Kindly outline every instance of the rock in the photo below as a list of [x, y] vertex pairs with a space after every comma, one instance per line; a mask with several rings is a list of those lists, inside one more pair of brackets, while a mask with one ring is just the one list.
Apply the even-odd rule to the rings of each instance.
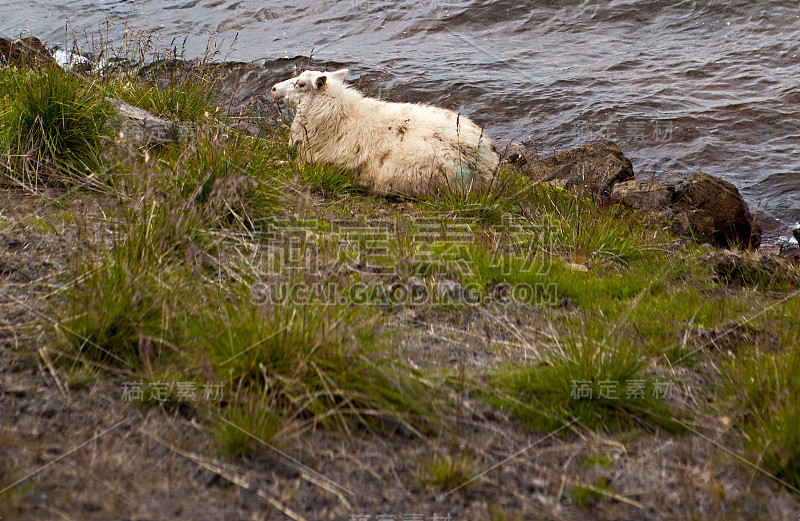
[[507, 162], [516, 166], [524, 166], [528, 161], [529, 154], [526, 148], [523, 144], [513, 140], [500, 138], [495, 140], [495, 146], [501, 157], [507, 161]]
[[8, 63], [12, 50], [12, 42], [4, 38], [0, 37], [0, 63]]
[[510, 302], [512, 289], [508, 283], [503, 282], [497, 283], [492, 281], [488, 281], [485, 287], [485, 292], [494, 300], [503, 303]]
[[660, 211], [666, 209], [671, 202], [674, 189], [648, 180], [631, 180], [615, 184], [611, 193], [611, 198], [619, 201], [629, 207], [643, 211]]
[[26, 36], [12, 42], [6, 39], [0, 37], [0, 62], [13, 65], [46, 65], [51, 63], [55, 63], [55, 59], [51, 56], [43, 42], [38, 38], [31, 36]]
[[634, 174], [631, 162], [626, 158], [618, 147], [613, 142], [605, 141], [588, 144], [579, 148], [565, 151], [536, 164], [537, 169], [542, 173], [541, 180], [562, 188], [582, 193], [589, 193], [604, 196], [610, 195], [614, 184], [633, 178]]
[[586, 273], [590, 270], [589, 269], [586, 265], [582, 264], [574, 263], [570, 262], [565, 264], [565, 268], [566, 267], [574, 271], [576, 271]]
[[189, 130], [186, 126], [154, 115], [143, 109], [128, 104], [116, 99], [109, 99], [120, 115], [110, 123], [112, 129], [124, 138], [142, 146], [152, 144], [164, 144], [179, 141], [187, 141], [189, 134]]
[[780, 236], [775, 240], [774, 245], [778, 250], [777, 255], [785, 257], [789, 256], [798, 251], [799, 246], [797, 241], [791, 238], [784, 236]]
[[[786, 238], [786, 240], [780, 240], [778, 244], [780, 249], [779, 254], [780, 256], [793, 262], [800, 260], [800, 228], [799, 228], [792, 231], [793, 238]], [[784, 237], [779, 238], [784, 239]]]
[[0, 391], [7, 394], [19, 397], [22, 397], [35, 392], [35, 388], [22, 384], [14, 384], [4, 388], [0, 386]]
[[759, 247], [757, 251], [761, 253], [772, 255], [780, 255], [781, 251], [781, 246], [777, 244], [768, 244], [762, 243]]
[[405, 287], [407, 292], [407, 303], [414, 304], [422, 304], [428, 302], [428, 287], [419, 277], [413, 276], [407, 280]]
[[786, 284], [795, 286], [800, 282], [800, 278], [796, 272], [791, 269], [787, 263], [776, 256], [768, 254], [743, 254], [727, 251], [722, 252], [715, 252], [705, 256], [703, 260], [712, 267], [718, 280], [730, 286], [739, 287], [758, 287], [767, 289]]
[[457, 303], [464, 300], [464, 290], [460, 283], [447, 279], [437, 282], [436, 289], [437, 296], [442, 303]]
[[[664, 213], [665, 217], [671, 221], [674, 230], [681, 235], [686, 236], [691, 236], [692, 232], [691, 224], [686, 213], [682, 212], [677, 212], [670, 210]], [[709, 248], [713, 248], [710, 245]]]
[[719, 247], [727, 247], [736, 246], [744, 248], [757, 248], [760, 243], [760, 230], [754, 225], [752, 217], [747, 206], [736, 187], [731, 183], [702, 172], [698, 172], [691, 174], [679, 174], [670, 176], [661, 183], [673, 190], [672, 207], [676, 215], [685, 214], [688, 225], [693, 235], [702, 240], [710, 242]]

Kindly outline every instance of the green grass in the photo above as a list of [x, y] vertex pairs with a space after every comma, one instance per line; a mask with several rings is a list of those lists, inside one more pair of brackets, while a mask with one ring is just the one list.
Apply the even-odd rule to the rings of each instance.
[[774, 354], [757, 351], [745, 353], [723, 365], [721, 371], [724, 393], [731, 402], [731, 409], [736, 416], [736, 422], [747, 449], [756, 462], [765, 469], [792, 486], [800, 489], [800, 405], [796, 398], [800, 393], [800, 358], [795, 349], [786, 353]]
[[193, 201], [202, 212], [206, 221], [212, 225], [227, 225], [246, 221], [251, 202], [263, 210], [280, 208], [286, 182], [282, 174], [276, 177], [272, 169], [275, 154], [263, 141], [239, 134], [233, 130], [217, 128], [213, 130], [199, 130], [186, 146], [173, 148], [157, 157], [158, 168], [164, 174], [157, 186], [165, 191]]
[[[219, 251], [220, 240], [214, 232], [231, 221], [229, 217], [247, 189], [243, 182], [220, 187], [216, 183], [203, 195], [205, 177], [200, 174], [163, 170], [154, 172], [144, 167], [146, 174], [132, 181], [126, 190], [145, 190], [130, 201], [120, 205], [114, 213], [113, 236], [110, 248], [102, 253], [98, 262], [93, 258], [78, 265], [75, 285], [66, 293], [68, 314], [62, 329], [73, 348], [95, 362], [121, 364], [138, 367], [163, 354], [163, 350], [181, 340], [177, 330], [169, 326], [183, 310], [181, 304], [191, 293], [192, 281], [207, 268]], [[152, 185], [157, 182], [169, 187], [169, 193]]]
[[478, 473], [475, 458], [469, 451], [457, 449], [454, 454], [442, 453], [436, 453], [430, 458], [419, 463], [417, 474], [418, 479], [423, 487], [428, 487], [438, 491], [447, 492], [457, 487], [467, 487], [469, 481]]
[[573, 330], [569, 336], [561, 339], [560, 345], [544, 353], [542, 362], [520, 368], [510, 368], [495, 374], [489, 386], [481, 392], [490, 402], [512, 414], [531, 427], [545, 431], [554, 431], [575, 419], [579, 425], [592, 429], [612, 431], [636, 427], [653, 428], [658, 427], [674, 432], [677, 428], [667, 394], [674, 382], [660, 378], [648, 370], [648, 360], [626, 338], [610, 336], [602, 329], [589, 325], [591, 318], [585, 317], [583, 330]]
[[144, 362], [153, 362], [152, 358], [160, 356], [162, 348], [175, 338], [166, 327], [171, 318], [170, 313], [176, 302], [185, 297], [181, 290], [192, 274], [180, 264], [175, 255], [175, 246], [169, 246], [166, 236], [171, 231], [161, 228], [161, 223], [148, 212], [143, 212], [144, 223], [129, 230], [118, 228], [112, 247], [98, 264], [88, 263], [79, 267], [75, 285], [67, 292], [68, 317], [59, 327], [73, 349], [94, 362], [139, 367]]
[[[377, 330], [381, 318], [362, 307], [306, 300], [273, 305], [254, 303], [248, 284], [227, 284], [225, 289], [203, 279], [201, 261], [187, 262], [187, 255], [198, 252], [187, 244], [205, 244], [213, 231], [191, 226], [187, 229], [181, 213], [165, 203], [151, 202], [126, 216], [108, 253], [97, 263], [86, 263], [76, 275], [77, 281], [67, 294], [68, 315], [60, 328], [71, 350], [90, 362], [161, 375], [165, 367], [188, 378], [223, 380], [235, 391], [234, 404], [222, 414], [229, 421], [220, 423], [216, 432], [226, 454], [242, 454], [253, 448], [252, 437], [244, 437], [231, 423], [259, 437], [269, 438], [265, 425], [287, 424], [294, 434], [319, 427], [349, 430], [356, 427], [391, 432], [401, 430], [410, 434], [437, 422], [438, 399], [423, 376], [390, 360]], [[266, 415], [262, 418], [251, 410], [256, 396]]]
[[518, 213], [531, 187], [530, 183], [525, 179], [511, 173], [507, 170], [499, 170], [493, 177], [491, 185], [484, 189], [465, 190], [460, 187], [447, 187], [435, 195], [423, 198], [421, 202], [428, 208], [437, 213], [445, 214], [445, 219], [453, 218], [470, 220], [474, 219], [487, 224], [500, 224], [504, 216]]
[[197, 68], [183, 66], [174, 62], [165, 61], [159, 66], [150, 66], [145, 73], [142, 64], [136, 64], [106, 76], [103, 85], [109, 97], [113, 97], [163, 118], [196, 123], [206, 121], [211, 122], [219, 116], [219, 107], [222, 101], [216, 93], [213, 77]]
[[529, 192], [528, 207], [531, 214], [530, 225], [535, 232], [528, 234], [528, 246], [536, 250], [542, 250], [554, 255], [568, 255], [576, 262], [607, 261], [627, 266], [643, 257], [652, 257], [656, 255], [661, 245], [672, 239], [669, 233], [644, 225], [640, 217], [618, 205], [598, 206], [596, 202], [566, 191], [537, 183]]
[[88, 386], [93, 383], [98, 379], [98, 375], [89, 368], [84, 366], [74, 366], [66, 369], [66, 374], [67, 378], [66, 381], [70, 388], [74, 390], [78, 390]]
[[242, 457], [254, 454], [259, 448], [263, 450], [269, 446], [280, 441], [279, 430], [284, 420], [280, 410], [276, 410], [266, 406], [269, 402], [264, 400], [268, 397], [257, 395], [248, 395], [245, 399], [241, 400], [227, 408], [220, 417], [213, 431], [214, 437], [218, 441], [221, 453], [226, 456], [233, 457]]
[[614, 460], [606, 454], [598, 452], [591, 452], [581, 460], [581, 466], [585, 468], [601, 467], [606, 468], [614, 468]]
[[583, 507], [588, 507], [593, 505], [604, 498], [612, 489], [606, 477], [600, 477], [594, 486], [576, 486], [571, 489], [571, 494], [576, 505]]
[[[418, 375], [396, 364], [384, 355], [384, 347], [376, 329], [379, 318], [357, 307], [329, 303], [293, 302], [265, 307], [249, 302], [249, 294], [243, 294], [241, 299], [229, 303], [220, 301], [219, 307], [194, 311], [186, 327], [187, 334], [193, 339], [190, 343], [207, 354], [213, 366], [232, 388], [260, 396], [263, 404], [272, 411], [283, 411], [283, 419], [303, 425], [300, 430], [318, 426], [346, 428], [353, 424], [392, 429], [402, 425], [413, 430], [432, 420], [436, 401]], [[428, 400], [418, 401], [422, 396], [428, 396]]]
[[7, 177], [15, 184], [31, 187], [68, 182], [80, 183], [91, 177], [96, 178], [101, 174], [100, 161], [106, 122], [112, 112], [101, 91], [78, 76], [66, 72], [57, 66], [51, 66], [34, 70], [20, 69], [10, 80], [6, 78], [3, 89], [6, 93], [6, 109], [0, 112], [0, 150]]
[[11, 67], [0, 68], [0, 112], [4, 111], [7, 98], [11, 90], [16, 72], [16, 69]]
[[354, 193], [363, 192], [357, 182], [357, 178], [354, 173], [345, 169], [327, 164], [317, 163], [303, 163], [296, 166], [297, 170], [297, 176], [302, 185], [323, 193]]

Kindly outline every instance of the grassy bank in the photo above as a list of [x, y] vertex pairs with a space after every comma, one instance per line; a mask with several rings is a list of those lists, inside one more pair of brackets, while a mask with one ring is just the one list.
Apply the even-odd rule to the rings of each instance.
[[[534, 439], [549, 435], [565, 444], [588, 439], [606, 439], [601, 448], [581, 456], [581, 470], [561, 482], [558, 498], [571, 518], [589, 515], [624, 516], [631, 502], [649, 508], [649, 497], [602, 473], [616, 464], [605, 449], [666, 435], [671, 440], [708, 440], [725, 449], [717, 460], [741, 487], [733, 506], [714, 480], [702, 482], [716, 516], [737, 515], [759, 501], [753, 479], [794, 501], [800, 498], [800, 366], [800, 304], [797, 266], [775, 267], [745, 252], [746, 268], [730, 269], [711, 248], [673, 235], [668, 222], [538, 183], [536, 167], [504, 167], [491, 194], [451, 194], [414, 200], [376, 197], [362, 192], [351, 172], [298, 162], [275, 112], [268, 123], [251, 115], [261, 131], [246, 133], [223, 114], [207, 67], [150, 77], [134, 67], [81, 77], [53, 68], [0, 70], [0, 182], [5, 192], [36, 200], [37, 214], [0, 219], [0, 234], [37, 227], [45, 237], [76, 229], [76, 240], [62, 253], [65, 266], [46, 291], [47, 335], [27, 350], [44, 349], [72, 391], [111, 381], [126, 406], [192, 419], [215, 441], [209, 456], [242, 464], [279, 450], [295, 452], [309, 436], [340, 436], [422, 446], [409, 479], [420, 489], [411, 496], [433, 503], [445, 491], [464, 519], [514, 519], [549, 513], [521, 496], [520, 485], [480, 474], [495, 463], [493, 451], [477, 447], [469, 432], [514, 430]], [[115, 97], [176, 121], [192, 124], [189, 140], [155, 146], [134, 145], [108, 129], [116, 114], [106, 98]], [[19, 486], [0, 499], [10, 509], [23, 499]], [[497, 501], [464, 507], [471, 490]], [[358, 511], [358, 493], [342, 507], [339, 514]], [[674, 518], [691, 518], [690, 510], [679, 510]], [[325, 457], [325, 446], [305, 462]]]

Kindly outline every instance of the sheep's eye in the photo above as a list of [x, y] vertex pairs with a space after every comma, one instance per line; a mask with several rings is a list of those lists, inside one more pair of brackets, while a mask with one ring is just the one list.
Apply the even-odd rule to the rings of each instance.
[[296, 85], [300, 88], [304, 88], [306, 84], [304, 83], [306, 82], [300, 82]]

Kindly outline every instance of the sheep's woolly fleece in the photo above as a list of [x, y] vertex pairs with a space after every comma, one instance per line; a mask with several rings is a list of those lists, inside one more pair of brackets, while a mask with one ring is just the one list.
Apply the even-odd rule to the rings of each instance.
[[374, 193], [416, 195], [437, 194], [444, 190], [487, 190], [499, 170], [500, 158], [490, 138], [468, 118], [445, 109], [422, 104], [394, 103], [369, 98], [342, 83], [348, 69], [332, 72], [306, 71], [296, 77], [276, 84], [272, 89], [273, 99], [296, 110], [290, 133], [290, 142], [298, 147], [303, 160], [333, 164], [357, 172], [361, 185]]

